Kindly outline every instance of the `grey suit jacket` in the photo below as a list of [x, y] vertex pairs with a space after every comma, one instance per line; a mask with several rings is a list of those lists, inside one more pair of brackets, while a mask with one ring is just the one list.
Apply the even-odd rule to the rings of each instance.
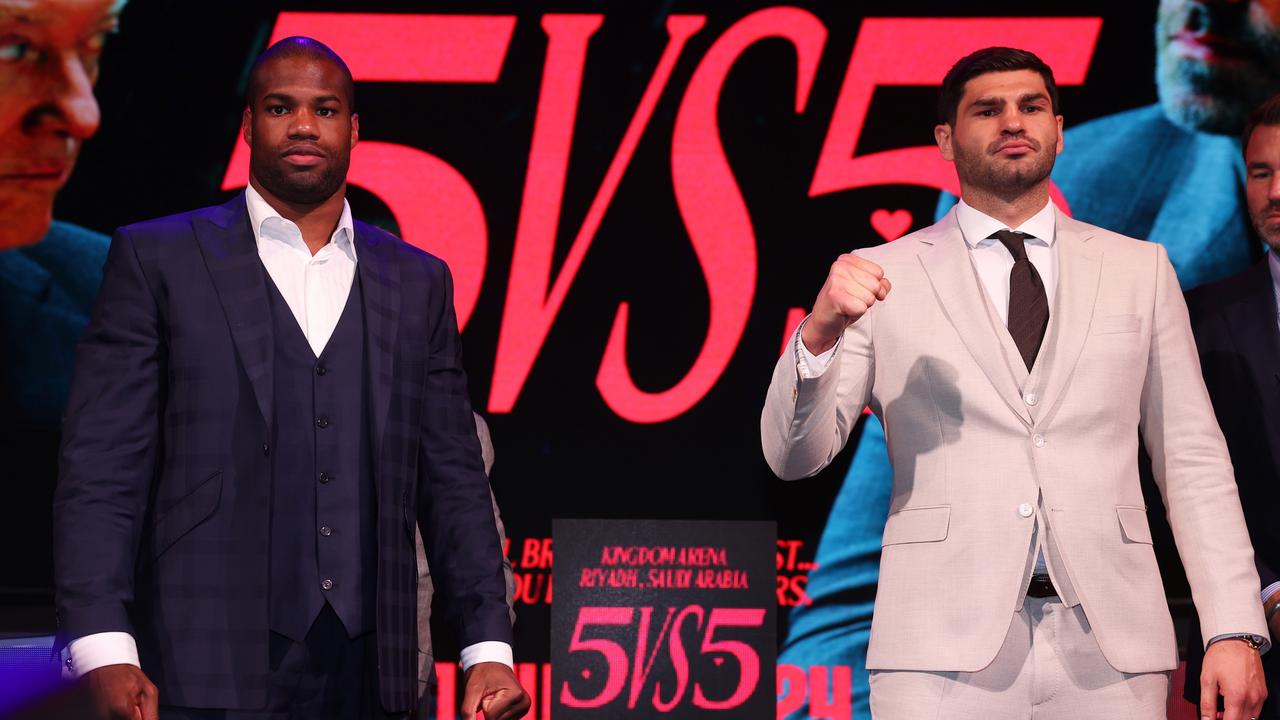
[[1105, 657], [1117, 670], [1133, 673], [1172, 670], [1178, 663], [1174, 633], [1154, 556], [1137, 467], [1139, 431], [1146, 442], [1207, 637], [1223, 633], [1265, 633], [1252, 555], [1227, 451], [1210, 406], [1180, 289], [1163, 247], [1124, 237], [1057, 214], [1059, 284], [1047, 334], [1034, 368], [1028, 374], [1006, 329], [994, 320], [952, 212], [935, 225], [860, 254], [881, 265], [895, 285], [889, 297], [848, 328], [825, 372], [812, 379], [801, 378], [794, 354], [785, 352], [776, 367], [761, 421], [764, 455], [779, 477], [797, 478], [815, 474], [840, 452], [863, 407], [868, 403], [884, 424], [895, 476], [867, 662], [867, 668], [974, 672], [993, 660], [1025, 593], [1035, 520], [1049, 528], [1060, 575], [1078, 597]]

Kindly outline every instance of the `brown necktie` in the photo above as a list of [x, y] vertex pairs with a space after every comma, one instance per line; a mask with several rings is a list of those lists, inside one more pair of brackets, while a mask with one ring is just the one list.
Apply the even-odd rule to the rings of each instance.
[[989, 237], [999, 240], [1015, 258], [1010, 274], [1010, 290], [1008, 310], [1008, 329], [1022, 356], [1028, 370], [1032, 369], [1046, 330], [1049, 317], [1048, 301], [1043, 282], [1035, 267], [1027, 257], [1024, 241], [1026, 234], [1009, 230], [1000, 230]]

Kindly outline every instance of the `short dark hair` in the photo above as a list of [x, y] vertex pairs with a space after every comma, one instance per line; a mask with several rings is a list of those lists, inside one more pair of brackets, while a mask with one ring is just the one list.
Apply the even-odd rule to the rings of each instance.
[[1252, 134], [1260, 126], [1280, 126], [1280, 95], [1276, 95], [1263, 102], [1248, 114], [1241, 137], [1241, 150], [1242, 154], [1246, 152]]
[[1004, 47], [988, 47], [967, 55], [955, 63], [943, 79], [938, 100], [938, 123], [954, 125], [966, 83], [976, 77], [990, 73], [1031, 70], [1041, 74], [1050, 99], [1054, 115], [1061, 115], [1058, 90], [1051, 68], [1033, 53], [1019, 49]]
[[269, 47], [256, 58], [250, 69], [248, 85], [248, 104], [251, 110], [253, 103], [261, 91], [261, 72], [263, 67], [273, 61], [287, 58], [302, 57], [331, 62], [339, 68], [344, 78], [345, 89], [348, 100], [348, 109], [354, 112], [355, 98], [353, 77], [347, 65], [337, 53], [320, 41], [304, 36], [291, 36], [278, 41]]

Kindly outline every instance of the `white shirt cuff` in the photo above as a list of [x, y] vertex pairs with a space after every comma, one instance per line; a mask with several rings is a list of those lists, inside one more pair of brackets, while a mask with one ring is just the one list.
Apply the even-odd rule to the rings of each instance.
[[131, 635], [124, 632], [105, 632], [87, 635], [71, 641], [63, 651], [65, 668], [70, 677], [77, 678], [100, 667], [117, 664], [128, 664], [140, 667], [136, 643]]
[[511, 646], [505, 642], [495, 641], [483, 641], [463, 648], [460, 653], [460, 664], [464, 673], [474, 665], [483, 662], [496, 662], [501, 663], [514, 670], [513, 651]]
[[1280, 580], [1269, 585], [1261, 591], [1260, 597], [1262, 602], [1264, 605], [1274, 597], [1278, 593], [1280, 593]]
[[796, 360], [800, 377], [806, 379], [813, 379], [821, 376], [829, 365], [832, 358], [843, 339], [843, 335], [837, 340], [836, 344], [821, 354], [815, 355], [805, 346], [801, 336], [802, 331], [808, 319], [807, 316], [795, 332]]

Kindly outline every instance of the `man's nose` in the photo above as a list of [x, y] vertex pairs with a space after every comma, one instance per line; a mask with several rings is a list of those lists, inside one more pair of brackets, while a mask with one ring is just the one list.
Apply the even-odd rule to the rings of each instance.
[[305, 109], [301, 109], [294, 112], [289, 128], [289, 137], [292, 139], [314, 139], [318, 138], [315, 114]]
[[1001, 114], [1001, 131], [1005, 133], [1018, 134], [1023, 131], [1022, 122], [1022, 118], [1016, 110], [1007, 110]]
[[45, 75], [43, 102], [29, 113], [24, 124], [32, 131], [47, 130], [64, 133], [79, 140], [87, 139], [97, 132], [101, 118], [99, 106], [93, 94], [93, 76], [78, 53], [70, 51], [48, 59], [48, 71]]

